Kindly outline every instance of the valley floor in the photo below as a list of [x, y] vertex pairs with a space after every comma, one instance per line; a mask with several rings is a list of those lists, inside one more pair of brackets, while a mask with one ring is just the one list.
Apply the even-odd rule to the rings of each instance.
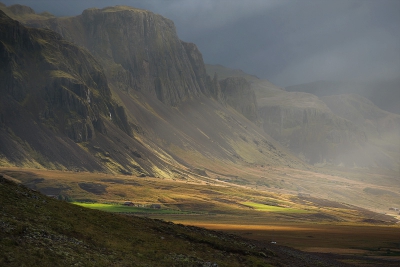
[[[345, 199], [358, 190], [367, 194], [389, 200], [394, 196], [379, 193], [394, 192], [399, 189], [391, 184], [391, 179], [382, 179], [379, 184], [372, 179], [372, 175], [324, 170], [314, 171], [261, 167], [257, 168], [241, 169], [237, 176], [207, 171], [207, 176], [193, 176], [186, 179], [166, 179], [105, 174], [11, 168], [0, 168], [0, 173], [5, 177], [21, 183], [31, 188], [59, 199], [84, 203], [89, 207], [111, 211], [159, 219], [185, 225], [192, 225], [237, 235], [247, 239], [272, 245], [277, 244], [323, 255], [333, 259], [358, 266], [398, 266], [400, 262], [400, 225], [395, 218], [395, 213], [385, 215], [384, 208], [373, 206], [369, 209], [322, 197], [330, 192], [323, 192], [330, 184], [332, 193], [341, 191]], [[254, 178], [261, 172], [265, 173], [264, 185]], [[293, 188], [301, 184], [302, 191], [295, 194]], [[160, 205], [160, 209], [151, 209], [152, 204]], [[245, 171], [249, 174], [246, 180], [237, 177], [244, 177]], [[366, 204], [366, 197], [357, 203]], [[303, 193], [315, 189], [315, 194]], [[130, 202], [129, 206], [123, 205]]]

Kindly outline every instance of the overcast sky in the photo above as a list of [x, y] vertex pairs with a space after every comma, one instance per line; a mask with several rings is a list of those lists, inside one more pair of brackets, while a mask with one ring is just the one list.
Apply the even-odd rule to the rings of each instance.
[[251, 0], [247, 1], [239, 0], [89, 0], [1, 0], [6, 6], [17, 3], [30, 6], [37, 12], [47, 11], [56, 15], [78, 15], [85, 9], [91, 7], [103, 7], [113, 5], [128, 5], [149, 10], [174, 20], [180, 39], [197, 44], [206, 63], [223, 65], [228, 67], [241, 69], [246, 72], [269, 80], [279, 86], [286, 86], [320, 80], [340, 81], [353, 80], [359, 81], [388, 80], [398, 78], [400, 74], [400, 0]]

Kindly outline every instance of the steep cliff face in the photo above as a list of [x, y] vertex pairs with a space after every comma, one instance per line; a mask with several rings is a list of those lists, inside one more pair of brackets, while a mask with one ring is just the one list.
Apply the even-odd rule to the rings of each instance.
[[255, 93], [250, 84], [245, 78], [239, 77], [230, 77], [220, 81], [220, 87], [227, 104], [228, 104], [251, 121], [257, 122], [258, 118], [258, 110]]
[[201, 94], [210, 95], [210, 89], [211, 81], [206, 72], [201, 54], [194, 44], [186, 43], [179, 40], [173, 22], [161, 16], [148, 11], [122, 6], [100, 9], [87, 9], [79, 16], [65, 19], [60, 18], [43, 21], [32, 21], [28, 24], [37, 27], [45, 27], [60, 33], [64, 38], [87, 48], [102, 64], [110, 81], [115, 87], [126, 91], [133, 90], [156, 96], [159, 100], [166, 104], [175, 106], [186, 99], [197, 97]]
[[[1, 141], [13, 139], [1, 148], [6, 157], [13, 159], [24, 158], [24, 154], [38, 150], [46, 154], [49, 161], [60, 161], [61, 166], [63, 152], [56, 156], [51, 149], [70, 151], [72, 155], [80, 154], [70, 150], [80, 150], [78, 146], [64, 138], [68, 137], [76, 143], [91, 141], [96, 137], [96, 133], [106, 134], [105, 122], [108, 120], [128, 135], [133, 135], [124, 110], [111, 100], [111, 92], [101, 67], [88, 52], [62, 39], [57, 33], [47, 30], [27, 28], [10, 18], [0, 11], [0, 59], [2, 63], [0, 67], [0, 92], [2, 96], [0, 100], [0, 126], [3, 131], [11, 133]], [[83, 153], [89, 165], [103, 170], [94, 159]], [[71, 163], [79, 165], [80, 158], [71, 157]], [[17, 155], [20, 151], [21, 156], [10, 157], [9, 153]], [[21, 147], [12, 151], [13, 146]]]
[[[1, 17], [1, 30], [0, 37], [2, 41], [0, 48], [2, 64], [1, 81], [1, 90], [23, 106], [28, 107], [35, 106], [32, 110], [37, 118], [58, 128], [77, 142], [87, 141], [95, 134], [94, 129], [102, 131], [103, 119], [109, 115], [116, 108], [114, 103], [110, 102], [111, 93], [101, 67], [90, 54], [74, 45], [65, 41], [56, 33], [44, 30], [36, 30], [23, 27], [17, 22], [10, 19], [2, 12]], [[129, 135], [132, 130], [124, 129]], [[120, 118], [115, 113], [115, 118]]]

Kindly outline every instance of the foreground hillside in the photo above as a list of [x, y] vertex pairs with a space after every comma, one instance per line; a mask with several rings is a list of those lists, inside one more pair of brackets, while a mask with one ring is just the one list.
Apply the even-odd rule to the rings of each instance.
[[99, 266], [316, 266], [348, 266], [336, 262], [274, 244], [265, 244], [240, 238], [235, 236], [207, 230], [201, 228], [179, 225], [158, 220], [113, 214], [86, 209], [50, 198], [44, 196], [23, 186], [6, 179], [0, 176], [0, 196], [2, 205], [0, 211], [0, 241], [0, 265], [15, 266], [64, 266], [68, 265]]

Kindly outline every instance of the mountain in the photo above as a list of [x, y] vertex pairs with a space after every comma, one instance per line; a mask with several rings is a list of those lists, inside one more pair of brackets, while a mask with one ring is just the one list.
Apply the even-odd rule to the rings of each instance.
[[59, 33], [66, 39], [88, 49], [102, 64], [110, 81], [115, 87], [126, 91], [133, 90], [155, 96], [163, 103], [174, 106], [187, 99], [210, 94], [211, 80], [206, 74], [202, 61], [202, 57], [196, 46], [179, 40], [175, 27], [172, 21], [154, 13], [125, 6], [117, 6], [101, 9], [86, 9], [80, 16], [68, 18], [56, 18], [45, 20], [31, 20], [26, 23], [30, 26], [50, 29]]
[[312, 164], [324, 164], [379, 168], [386, 168], [397, 170], [399, 165], [399, 153], [400, 127], [398, 123], [398, 115], [382, 110], [366, 99], [358, 95], [347, 95], [319, 97], [310, 93], [298, 92], [289, 92], [272, 84], [266, 80], [262, 80], [238, 70], [234, 70], [220, 66], [207, 65], [207, 69], [210, 75], [215, 70], [218, 75], [239, 77], [247, 79], [255, 93], [257, 101], [259, 115], [264, 131], [300, 157]]
[[366, 134], [371, 152], [365, 154], [369, 154], [380, 155], [382, 166], [392, 161], [397, 162], [400, 166], [400, 115], [388, 112], [381, 109], [375, 105], [369, 100], [357, 94], [342, 94], [340, 95], [325, 96], [320, 98], [329, 108], [333, 113], [352, 122], [355, 125], [361, 128]]
[[318, 81], [309, 83], [290, 86], [285, 88], [288, 92], [305, 92], [320, 96], [326, 96], [342, 94], [358, 94], [368, 99], [380, 108], [390, 112], [400, 114], [400, 105], [399, 101], [400, 97], [400, 78], [390, 80], [369, 82], [342, 82], [322, 81]]
[[[75, 17], [60, 18], [46, 17], [28, 12], [28, 18], [21, 12], [14, 16], [37, 29], [25, 27], [2, 14], [2, 40], [6, 64], [1, 71], [5, 100], [1, 105], [2, 131], [1, 159], [4, 165], [30, 166], [65, 169], [116, 172], [141, 176], [180, 177], [184, 174], [196, 175], [192, 171], [204, 168], [226, 172], [230, 166], [245, 164], [273, 164], [285, 166], [305, 166], [297, 158], [291, 155], [258, 127], [226, 103], [219, 82], [207, 75], [201, 54], [195, 45], [178, 40], [173, 22], [160, 16], [144, 10], [119, 6], [102, 9], [90, 9]], [[33, 47], [20, 45], [33, 42]], [[24, 38], [14, 33], [24, 33]]]

